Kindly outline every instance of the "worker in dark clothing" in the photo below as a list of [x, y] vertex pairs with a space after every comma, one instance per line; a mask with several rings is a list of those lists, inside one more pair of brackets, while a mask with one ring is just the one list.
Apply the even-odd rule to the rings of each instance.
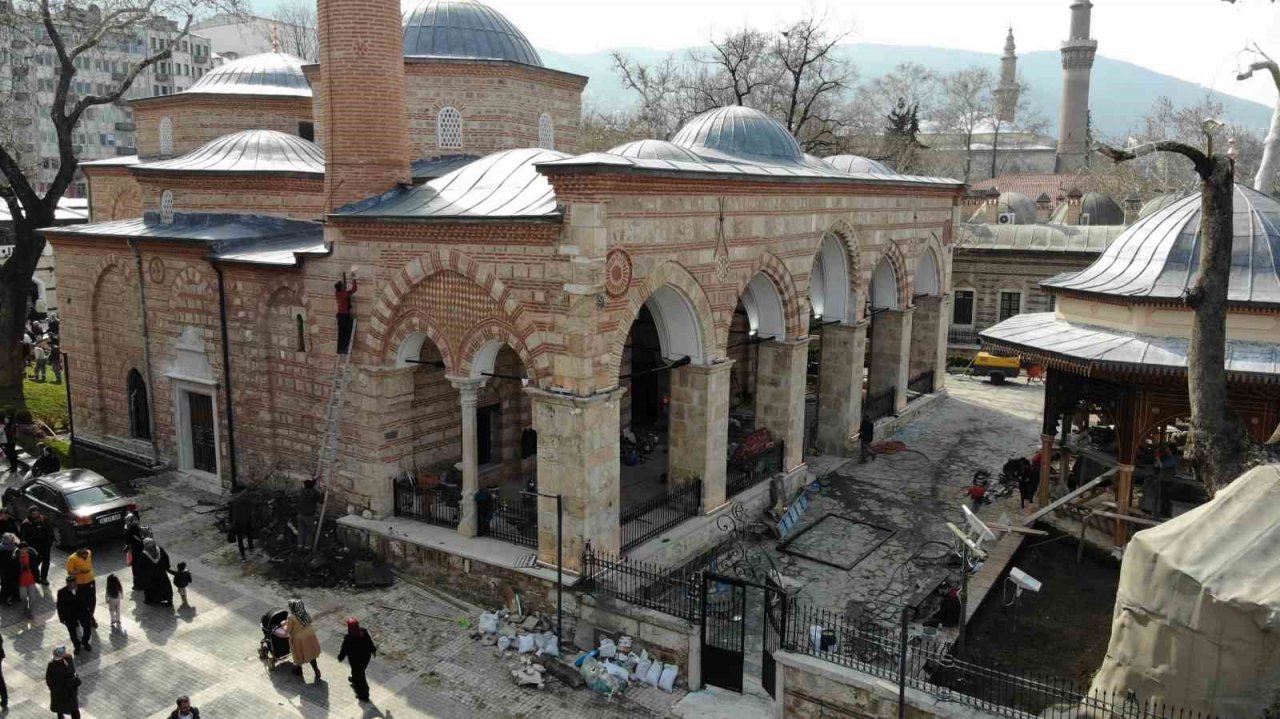
[[300, 548], [306, 551], [310, 551], [314, 543], [317, 526], [317, 517], [323, 497], [314, 480], [309, 479], [304, 481], [304, 485], [299, 494], [297, 502], [298, 520], [298, 536]]
[[253, 499], [243, 486], [237, 486], [233, 491], [233, 497], [229, 504], [229, 521], [230, 531], [235, 537], [242, 560], [246, 559], [245, 541], [247, 540], [249, 550], [253, 550], [255, 536]]
[[358, 700], [362, 702], [369, 702], [369, 687], [365, 672], [372, 657], [376, 655], [377, 650], [367, 630], [363, 629], [355, 618], [347, 618], [347, 633], [344, 638], [337, 658], [339, 662], [346, 660], [349, 664], [351, 671], [350, 682]]
[[48, 519], [36, 508], [32, 507], [28, 512], [28, 518], [21, 523], [19, 530], [19, 536], [34, 549], [39, 558], [38, 562], [37, 583], [41, 585], [48, 585], [48, 572], [50, 564], [50, 557], [54, 539], [52, 526]]
[[353, 310], [352, 297], [358, 290], [358, 282], [356, 278], [356, 269], [354, 266], [351, 270], [351, 281], [349, 287], [344, 279], [335, 283], [335, 298], [337, 313], [338, 337], [337, 354], [347, 354], [349, 350], [353, 324], [352, 314]]
[[860, 440], [860, 456], [859, 463], [865, 463], [869, 457], [871, 460], [875, 460], [876, 454], [872, 448], [872, 444], [874, 436], [874, 423], [868, 416], [864, 415], [861, 420], [858, 436]]
[[34, 477], [44, 476], [58, 472], [61, 468], [61, 464], [58, 457], [48, 445], [41, 443], [39, 446], [39, 456], [32, 465], [31, 472]]
[[68, 576], [64, 587], [56, 593], [56, 611], [59, 622], [66, 626], [77, 654], [82, 650], [91, 651], [90, 635], [91, 627], [91, 617], [88, 606], [77, 594], [76, 580], [74, 576]]

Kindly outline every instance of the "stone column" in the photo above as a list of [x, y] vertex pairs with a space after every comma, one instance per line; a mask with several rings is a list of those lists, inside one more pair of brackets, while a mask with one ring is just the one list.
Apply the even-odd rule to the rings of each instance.
[[817, 444], [823, 453], [850, 457], [857, 449], [856, 438], [861, 418], [863, 380], [865, 373], [865, 353], [867, 322], [862, 322], [855, 325], [829, 325], [822, 328], [820, 378], [819, 383]]
[[949, 328], [952, 315], [952, 295], [948, 294], [939, 297], [938, 318], [936, 325], [936, 336], [934, 346], [934, 389], [935, 393], [945, 389], [948, 377], [948, 367], [947, 358], [948, 350]]
[[731, 359], [716, 364], [699, 366], [688, 365], [674, 369], [671, 374], [669, 428], [669, 474], [673, 487], [699, 477], [703, 483], [703, 510], [708, 513], [726, 501], [727, 438]]
[[935, 374], [935, 382], [937, 375], [938, 349], [938, 331], [941, 318], [940, 311], [942, 304], [942, 296], [923, 295], [915, 297], [915, 310], [911, 318], [910, 347], [909, 354], [908, 381], [932, 370]]
[[460, 506], [461, 514], [457, 532], [466, 537], [476, 537], [478, 532], [475, 500], [475, 496], [479, 488], [478, 479], [476, 416], [478, 393], [487, 381], [483, 378], [470, 378], [448, 377], [451, 384], [458, 390], [460, 397], [462, 445], [462, 473], [463, 477]]
[[[1116, 496], [1116, 513], [1123, 515], [1129, 515], [1132, 493], [1132, 479], [1134, 467], [1131, 465], [1121, 464], [1117, 466], [1115, 486]], [[1114, 542], [1115, 546], [1123, 546], [1128, 542], [1129, 526], [1127, 521], [1115, 519]]]
[[[529, 386], [526, 390], [533, 402], [533, 423], [538, 439], [537, 463], [539, 492], [550, 495], [561, 494], [563, 507], [563, 554], [566, 569], [580, 569], [584, 544], [589, 541], [595, 551], [616, 556], [621, 553], [619, 432], [619, 400], [624, 390], [616, 389], [586, 397], [555, 393]], [[556, 553], [556, 519], [554, 499], [539, 499], [539, 559], [554, 564]]]
[[882, 310], [877, 312], [872, 322], [872, 353], [868, 381], [868, 396], [876, 396], [892, 388], [895, 392], [894, 412], [902, 411], [906, 405], [912, 317], [913, 307], [903, 310]]
[[789, 471], [803, 464], [804, 450], [805, 391], [809, 337], [793, 341], [773, 341], [759, 345], [756, 405], [756, 426], [769, 429], [775, 439], [785, 442], [784, 470]]
[[1039, 507], [1047, 506], [1050, 500], [1050, 490], [1052, 455], [1055, 437], [1051, 434], [1041, 434], [1040, 473], [1036, 498], [1036, 502]]

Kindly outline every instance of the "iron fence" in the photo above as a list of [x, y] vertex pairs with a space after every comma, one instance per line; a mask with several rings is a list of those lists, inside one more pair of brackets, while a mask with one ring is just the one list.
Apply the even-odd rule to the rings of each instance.
[[477, 501], [478, 527], [478, 534], [525, 546], [537, 548], [538, 542], [538, 517], [536, 497], [522, 495], [516, 500], [507, 499], [494, 492], [486, 507], [483, 501]]
[[872, 420], [876, 420], [894, 414], [897, 387], [891, 387], [877, 394], [868, 394], [864, 402], [863, 413]]
[[395, 516], [408, 518], [450, 528], [455, 528], [459, 525], [460, 511], [460, 493], [457, 488], [446, 485], [432, 487], [422, 486], [411, 480], [399, 478], [393, 480], [393, 510]]
[[595, 553], [588, 543], [582, 557], [582, 574], [575, 588], [594, 594], [603, 594], [693, 622], [700, 615], [700, 574], [695, 571], [671, 570], [659, 566]]
[[980, 339], [977, 330], [972, 328], [953, 328], [948, 329], [948, 345], [980, 346]]
[[726, 489], [727, 497], [731, 497], [785, 470], [785, 441], [776, 441], [775, 445], [745, 462], [727, 468]]
[[926, 371], [908, 381], [908, 391], [917, 394], [928, 394], [934, 392], [935, 382], [935, 373], [932, 371]]
[[1015, 718], [1072, 719], [1081, 716], [1111, 716], [1129, 719], [1214, 719], [1208, 715], [1151, 701], [1143, 701], [1129, 693], [1094, 691], [1067, 680], [1017, 675], [978, 665], [954, 656], [952, 642], [909, 633], [880, 625], [851, 625], [839, 614], [795, 605], [787, 614], [782, 639], [783, 649], [819, 658], [930, 693], [938, 699], [967, 705], [998, 716]]
[[669, 488], [666, 492], [627, 510], [621, 514], [623, 552], [630, 549], [682, 522], [701, 513], [702, 483], [699, 479], [686, 482], [678, 486]]

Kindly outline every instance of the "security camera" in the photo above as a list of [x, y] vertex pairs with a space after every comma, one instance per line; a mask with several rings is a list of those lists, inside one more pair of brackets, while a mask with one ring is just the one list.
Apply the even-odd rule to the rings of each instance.
[[1039, 592], [1043, 583], [1016, 567], [1010, 569], [1009, 578], [1019, 589], [1034, 592]]

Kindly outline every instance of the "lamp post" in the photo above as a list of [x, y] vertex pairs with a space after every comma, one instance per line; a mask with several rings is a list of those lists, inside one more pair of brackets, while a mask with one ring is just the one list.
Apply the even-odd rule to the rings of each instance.
[[535, 491], [525, 490], [521, 494], [542, 498], [555, 499], [557, 520], [556, 533], [556, 566], [557, 588], [557, 640], [563, 641], [562, 627], [563, 615], [562, 601], [563, 587], [562, 529], [563, 525], [562, 498], [560, 494], [546, 494]]

